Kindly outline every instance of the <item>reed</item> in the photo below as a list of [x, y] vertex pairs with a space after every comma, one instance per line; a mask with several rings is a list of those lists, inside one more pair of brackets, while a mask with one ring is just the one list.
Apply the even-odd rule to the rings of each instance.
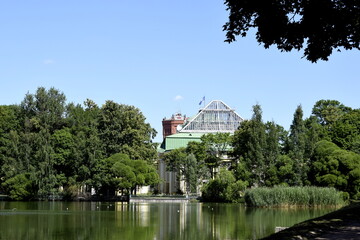
[[334, 188], [309, 186], [301, 187], [287, 187], [278, 186], [274, 187], [261, 187], [249, 189], [245, 191], [245, 201], [247, 205], [257, 207], [280, 207], [303, 206], [330, 206], [343, 205], [344, 203], [343, 198], [341, 193]]

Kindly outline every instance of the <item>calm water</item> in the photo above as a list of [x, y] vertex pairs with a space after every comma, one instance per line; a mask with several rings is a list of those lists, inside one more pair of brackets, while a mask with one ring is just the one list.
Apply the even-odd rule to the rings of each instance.
[[0, 201], [0, 240], [29, 239], [97, 239], [112, 240], [133, 239], [137, 240], [148, 239], [197, 239], [257, 239], [273, 233], [275, 226], [289, 226], [302, 221], [322, 215], [335, 209], [257, 209], [247, 208], [238, 204], [175, 203], [129, 203], [69, 202], [8, 202]]

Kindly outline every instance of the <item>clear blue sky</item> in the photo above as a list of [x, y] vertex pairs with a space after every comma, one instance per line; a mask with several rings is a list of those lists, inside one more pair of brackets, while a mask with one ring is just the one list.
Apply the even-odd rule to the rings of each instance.
[[73, 1], [15, 0], [2, 2], [0, 9], [0, 105], [19, 104], [27, 92], [34, 93], [39, 86], [56, 88], [64, 92], [67, 97], [68, 102], [81, 103], [87, 98], [94, 100], [100, 106], [107, 100], [136, 106], [143, 112], [149, 123], [159, 132], [156, 141], [162, 140], [161, 119], [179, 111], [190, 116], [195, 114], [199, 108], [198, 102], [205, 96], [207, 102], [213, 99], [222, 100], [237, 111], [244, 118], [250, 118], [252, 114], [252, 106], [257, 103], [262, 106], [264, 121], [274, 121], [288, 129], [291, 123], [295, 109], [301, 103], [305, 117], [308, 117], [315, 102], [321, 99], [335, 99], [352, 108], [359, 108], [359, 68], [360, 52], [356, 50], [334, 53], [328, 62], [311, 63], [302, 58], [302, 52], [282, 53], [274, 48], [266, 50], [257, 43], [253, 35], [240, 39], [232, 44], [224, 43], [225, 35], [221, 27], [227, 20], [227, 13], [222, 1], [206, 0], [190, 1], [140, 0], [136, 1], [124, 0], [79, 0]]

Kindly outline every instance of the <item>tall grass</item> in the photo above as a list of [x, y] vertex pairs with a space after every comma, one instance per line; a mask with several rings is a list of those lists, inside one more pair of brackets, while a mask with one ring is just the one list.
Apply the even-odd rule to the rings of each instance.
[[258, 207], [275, 207], [298, 206], [321, 206], [340, 205], [344, 204], [342, 193], [333, 188], [316, 187], [312, 186], [300, 187], [283, 187], [279, 186], [277, 187], [271, 187], [273, 188], [263, 187], [249, 189], [245, 191], [245, 201], [247, 205]]

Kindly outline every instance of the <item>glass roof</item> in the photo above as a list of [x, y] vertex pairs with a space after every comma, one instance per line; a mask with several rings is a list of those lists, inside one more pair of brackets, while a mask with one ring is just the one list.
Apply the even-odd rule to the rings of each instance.
[[204, 108], [200, 110], [198, 114], [193, 118], [189, 121], [185, 123], [184, 127], [179, 132], [202, 132], [207, 133], [224, 132], [228, 132], [233, 133], [239, 128], [240, 122], [244, 120], [236, 113], [234, 109], [232, 109], [226, 104], [219, 100], [213, 100]]

